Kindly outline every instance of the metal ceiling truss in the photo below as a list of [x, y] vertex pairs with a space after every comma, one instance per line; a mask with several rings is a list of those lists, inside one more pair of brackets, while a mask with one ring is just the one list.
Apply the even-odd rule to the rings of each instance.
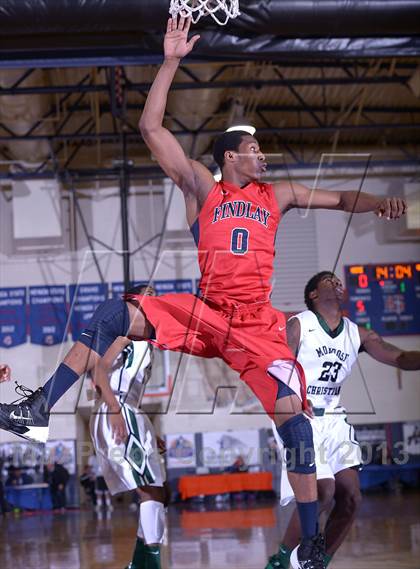
[[[335, 135], [338, 140], [339, 133], [374, 131], [383, 137], [392, 130], [420, 132], [420, 106], [399, 107], [390, 105], [376, 105], [371, 101], [364, 101], [363, 90], [367, 85], [402, 85], [406, 88], [417, 63], [404, 61], [377, 61], [374, 66], [367, 61], [341, 62], [332, 61], [308, 62], [287, 62], [275, 65], [274, 70], [278, 77], [271, 79], [252, 78], [238, 79], [222, 78], [226, 71], [244, 67], [239, 63], [224, 64], [217, 68], [210, 80], [201, 81], [192, 68], [184, 65], [180, 69], [190, 78], [188, 82], [181, 81], [173, 83], [172, 90], [251, 88], [260, 89], [266, 87], [286, 87], [296, 100], [295, 104], [256, 104], [254, 111], [262, 124], [257, 128], [260, 136], [274, 135], [280, 147], [289, 155], [297, 167], [311, 167], [305, 161], [303, 150], [298, 152], [282, 137], [301, 135]], [[27, 170], [21, 165], [14, 173], [0, 172], [0, 179], [40, 177], [55, 175], [64, 176], [67, 171], [78, 178], [96, 178], [115, 179], [124, 186], [125, 182], [121, 178], [121, 170], [113, 167], [71, 168], [77, 155], [86, 145], [121, 144], [123, 132], [124, 147], [123, 156], [127, 159], [129, 149], [135, 147], [137, 152], [143, 143], [136, 126], [130, 122], [129, 115], [135, 113], [139, 116], [144, 106], [143, 101], [151, 83], [135, 83], [130, 81], [123, 67], [97, 68], [85, 74], [83, 78], [71, 85], [32, 86], [26, 87], [21, 85], [36, 69], [27, 69], [10, 87], [0, 88], [0, 95], [24, 95], [61, 94], [60, 98], [23, 135], [17, 135], [5, 123], [0, 123], [0, 144], [19, 141], [48, 141], [55, 165], [50, 168], [51, 156], [34, 170]], [[361, 85], [361, 90], [346, 109], [337, 105], [328, 104], [324, 93], [322, 99], [325, 104], [310, 104], [298, 90], [301, 86], [318, 86], [324, 90], [327, 85]], [[165, 116], [173, 121], [178, 129], [173, 131], [177, 137], [194, 136], [214, 136], [223, 131], [219, 128], [211, 128], [208, 123], [222, 110], [224, 101], [217, 112], [208, 117], [204, 117], [200, 127], [194, 130], [187, 128], [179, 118], [167, 112]], [[302, 124], [295, 126], [277, 127], [265, 113], [298, 113], [301, 119], [306, 115], [311, 117], [314, 125]], [[288, 78], [283, 71], [289, 67], [301, 67], [322, 69], [320, 77]], [[164, 175], [158, 167], [146, 165], [130, 166], [130, 175], [155, 178]], [[36, 133], [37, 128], [53, 115], [63, 117], [52, 133]], [[93, 94], [108, 93], [108, 101], [96, 99], [95, 116], [92, 116], [92, 105], [84, 102], [84, 98], [89, 93]], [[98, 132], [99, 119], [105, 115], [110, 115], [113, 122], [113, 132]], [[68, 133], [70, 120], [78, 113], [89, 113], [88, 117], [72, 131]], [[418, 157], [401, 147], [402, 163], [411, 164], [418, 162]], [[142, 96], [142, 102], [137, 105], [126, 101], [128, 92], [136, 92]], [[106, 82], [98, 84], [95, 79], [96, 75], [105, 69]], [[343, 76], [326, 76], [325, 70], [342, 70]], [[392, 122], [397, 112], [407, 116], [407, 121]], [[371, 116], [382, 114], [380, 122], [376, 122]], [[354, 116], [357, 121], [363, 116], [364, 123], [355, 125]], [[77, 95], [76, 100], [69, 102], [69, 97]], [[397, 164], [399, 160], [390, 162]]]
[[[387, 129], [400, 130], [412, 130], [416, 131], [420, 129], [420, 119], [419, 122], [395, 123], [373, 123], [357, 125], [351, 124], [311, 126], [283, 127], [259, 127], [258, 130], [259, 135], [281, 134], [287, 134], [292, 135], [304, 133], [305, 134], [317, 134], [328, 133], [333, 134], [337, 131], [350, 132], [356, 132], [366, 130], [386, 131]], [[121, 134], [113, 132], [89, 133], [78, 132], [80, 129], [73, 133], [52, 135], [42, 134], [22, 136], [13, 134], [5, 135], [0, 135], [0, 142], [15, 141], [38, 141], [42, 140], [55, 141], [100, 141], [104, 143], [113, 143], [118, 142]], [[199, 131], [189, 129], [183, 130], [173, 130], [174, 135], [181, 137], [194, 135], [201, 136], [209, 135], [216, 136], [224, 132], [224, 129], [208, 128], [203, 128]], [[125, 133], [128, 140], [142, 144], [139, 132]]]
[[[171, 87], [171, 91], [205, 89], [222, 89], [240, 87], [248, 88], [277, 87], [321, 86], [372, 85], [406, 85], [410, 78], [410, 74], [392, 76], [386, 75], [371, 77], [319, 77], [279, 79], [242, 79], [210, 81], [204, 81], [198, 80], [190, 82], [175, 81]], [[37, 86], [0, 88], [0, 96], [10, 95], [67, 94], [109, 92], [109, 86], [105, 84], [71, 85]], [[128, 81], [124, 89], [129, 92], [138, 92], [142, 94], [150, 89], [151, 83], [139, 83]]]

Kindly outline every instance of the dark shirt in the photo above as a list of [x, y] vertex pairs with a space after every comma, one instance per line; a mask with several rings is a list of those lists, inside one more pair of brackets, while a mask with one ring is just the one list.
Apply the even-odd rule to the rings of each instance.
[[66, 468], [61, 465], [58, 462], [55, 466], [54, 470], [50, 471], [46, 469], [45, 476], [45, 480], [52, 488], [56, 488], [61, 485], [65, 486], [69, 479], [69, 474]]
[[25, 473], [23, 473], [17, 476], [13, 474], [8, 476], [8, 477], [5, 484], [7, 486], [18, 486], [30, 484], [34, 483], [32, 477]]

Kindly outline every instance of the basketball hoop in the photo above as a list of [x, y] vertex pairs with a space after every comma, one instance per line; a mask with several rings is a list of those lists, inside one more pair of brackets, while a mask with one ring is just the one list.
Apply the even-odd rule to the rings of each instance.
[[174, 19], [178, 14], [184, 17], [190, 17], [193, 23], [197, 23], [200, 18], [207, 15], [211, 15], [214, 20], [220, 25], [226, 25], [229, 19], [235, 18], [240, 14], [239, 7], [239, 0], [171, 0], [169, 12]]

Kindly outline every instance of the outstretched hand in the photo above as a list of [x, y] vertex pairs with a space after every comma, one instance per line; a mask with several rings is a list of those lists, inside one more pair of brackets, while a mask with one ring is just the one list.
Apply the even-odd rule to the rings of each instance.
[[188, 42], [188, 33], [191, 23], [191, 18], [176, 17], [168, 19], [167, 29], [164, 40], [164, 53], [165, 59], [180, 59], [186, 56], [193, 48], [200, 37], [199, 35], [194, 35]]
[[395, 219], [399, 219], [406, 212], [407, 208], [407, 204], [405, 200], [400, 198], [385, 198], [378, 206], [375, 213], [378, 217], [384, 217], [388, 220]]

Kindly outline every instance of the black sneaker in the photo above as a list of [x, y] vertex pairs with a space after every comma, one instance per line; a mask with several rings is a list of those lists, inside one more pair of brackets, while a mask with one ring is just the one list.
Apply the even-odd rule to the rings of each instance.
[[312, 538], [302, 539], [300, 545], [293, 550], [291, 555], [290, 562], [292, 569], [325, 569], [325, 561], [324, 563], [325, 550], [324, 537], [320, 534]]
[[45, 443], [48, 437], [49, 412], [47, 410], [47, 403], [42, 387], [34, 391], [16, 383], [15, 392], [22, 397], [10, 404], [0, 404], [0, 428], [13, 433], [27, 440], [36, 442]]

